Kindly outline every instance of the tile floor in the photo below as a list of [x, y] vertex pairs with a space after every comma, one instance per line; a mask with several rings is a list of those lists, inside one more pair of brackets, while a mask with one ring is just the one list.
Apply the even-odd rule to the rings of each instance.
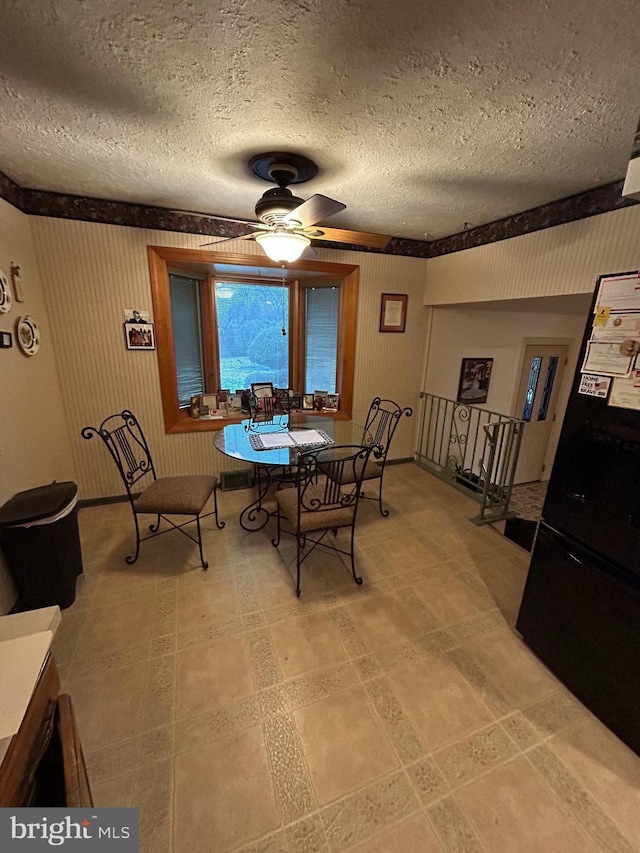
[[509, 509], [518, 517], [527, 520], [540, 521], [545, 498], [548, 486], [548, 481], [532, 481], [534, 482], [519, 484], [513, 486]]
[[358, 588], [335, 556], [312, 555], [303, 575], [303, 597], [295, 600], [291, 570], [293, 550], [288, 540], [277, 550], [270, 545], [271, 529], [246, 535], [236, 521], [249, 492], [229, 492], [219, 496], [226, 529], [205, 533], [209, 572], [197, 567], [197, 548], [175, 532], [146, 544], [135, 567], [122, 562], [132, 543], [132, 527], [126, 504], [82, 509], [80, 523], [86, 569], [75, 605], [66, 612], [53, 647], [65, 688], [73, 697], [96, 804], [139, 806], [143, 851], [183, 853], [319, 853], [325, 851], [460, 853], [556, 853], [640, 850], [640, 762], [554, 679], [512, 631], [529, 555], [491, 529], [472, 526], [477, 504], [415, 465], [389, 467], [386, 494], [392, 515], [381, 520], [373, 503], [363, 502], [358, 535], [358, 564], [366, 582]]

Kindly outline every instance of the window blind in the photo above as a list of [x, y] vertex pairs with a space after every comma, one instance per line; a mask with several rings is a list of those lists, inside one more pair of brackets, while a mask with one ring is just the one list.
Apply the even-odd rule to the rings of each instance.
[[201, 320], [199, 296], [199, 279], [170, 274], [169, 278], [178, 392], [179, 407], [189, 406], [191, 396], [204, 393], [204, 372], [201, 335]]
[[336, 393], [338, 321], [339, 309], [339, 287], [307, 287], [305, 291], [306, 321], [305, 372], [305, 384], [304, 393], [311, 393], [316, 389], [326, 390], [330, 393]]

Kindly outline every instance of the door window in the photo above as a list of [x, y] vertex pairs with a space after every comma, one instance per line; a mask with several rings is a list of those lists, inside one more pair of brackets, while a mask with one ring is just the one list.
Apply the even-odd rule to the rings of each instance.
[[537, 418], [538, 421], [545, 421], [548, 415], [549, 407], [558, 364], [558, 357], [554, 356], [549, 359], [542, 395], [542, 399], [540, 405]]
[[531, 419], [540, 370], [542, 359], [541, 357], [533, 357], [531, 363], [523, 412], [522, 419], [528, 423]]

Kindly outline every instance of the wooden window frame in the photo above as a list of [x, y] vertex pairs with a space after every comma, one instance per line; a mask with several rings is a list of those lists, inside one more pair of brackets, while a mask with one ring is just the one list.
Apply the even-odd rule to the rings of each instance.
[[[192, 419], [187, 411], [179, 407], [168, 270], [176, 265], [202, 265], [200, 270], [208, 272], [209, 279], [216, 277], [211, 265], [219, 264], [274, 269], [274, 281], [283, 267], [264, 256], [231, 254], [230, 253], [157, 246], [147, 246], [155, 326], [158, 363], [165, 432], [169, 434], [218, 430], [228, 423], [240, 422], [242, 415], [213, 421]], [[340, 282], [340, 302], [338, 330], [338, 362], [337, 389], [340, 395], [340, 412], [325, 413], [327, 417], [349, 420], [352, 415], [356, 341], [359, 279], [359, 266], [355, 265], [299, 260], [292, 269], [320, 273]], [[293, 285], [290, 290], [290, 316], [296, 318], [289, 344], [291, 358], [295, 353], [293, 376], [294, 385], [301, 382], [302, 361], [300, 357], [304, 347], [300, 321], [304, 306], [300, 291], [305, 285], [298, 279], [288, 281]], [[215, 322], [215, 300], [201, 299], [203, 322]], [[218, 369], [214, 363], [215, 353], [205, 354], [205, 383], [213, 381]], [[201, 285], [201, 296], [213, 290], [208, 280]]]

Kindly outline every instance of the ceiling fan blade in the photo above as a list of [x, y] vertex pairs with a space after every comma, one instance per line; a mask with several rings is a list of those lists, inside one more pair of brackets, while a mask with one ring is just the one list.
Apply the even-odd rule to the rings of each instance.
[[253, 239], [258, 232], [251, 232], [251, 233], [235, 237], [226, 238], [226, 239], [219, 240], [204, 244], [200, 244], [199, 248], [203, 248], [211, 246], [217, 247], [223, 244], [234, 241], [241, 240], [246, 240]]
[[307, 227], [327, 218], [337, 213], [346, 208], [346, 205], [342, 203], [320, 194], [316, 194], [293, 210], [288, 213], [284, 218], [284, 222], [289, 222], [293, 221], [301, 223], [302, 227]]
[[333, 242], [346, 243], [365, 247], [382, 249], [386, 247], [392, 238], [389, 236], [378, 234], [323, 227], [323, 228], [307, 232], [307, 236], [313, 239], [318, 239]]

